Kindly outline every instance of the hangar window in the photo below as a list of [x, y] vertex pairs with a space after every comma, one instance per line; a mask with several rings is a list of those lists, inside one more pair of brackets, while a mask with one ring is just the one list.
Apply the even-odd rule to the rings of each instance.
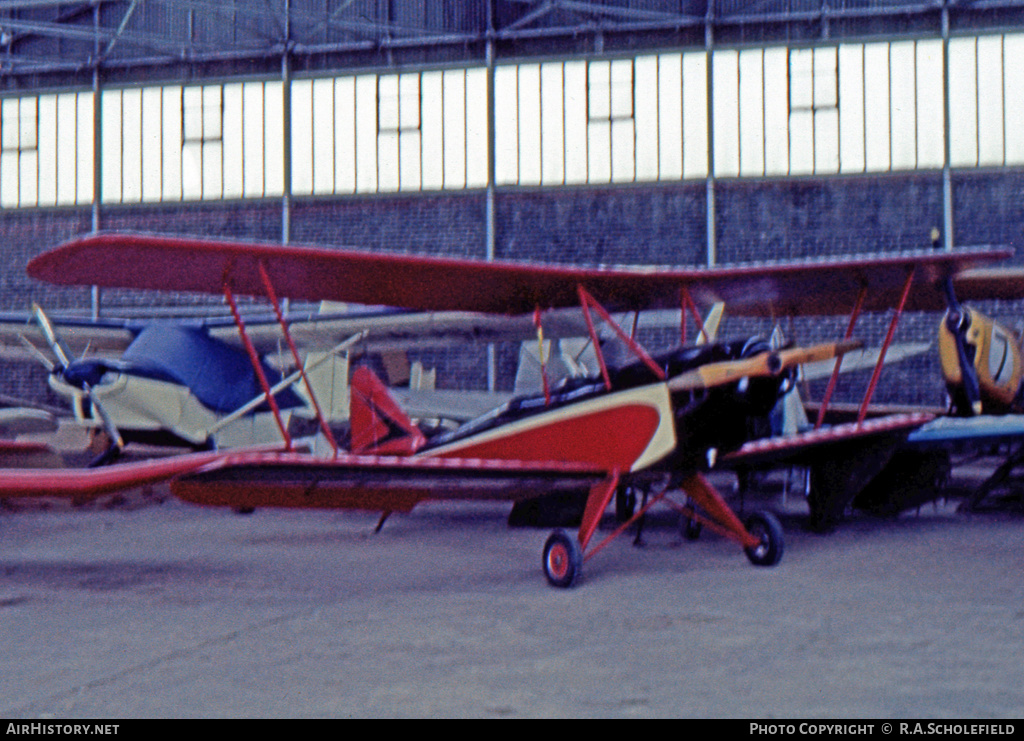
[[90, 202], [93, 196], [93, 140], [92, 133], [93, 95], [86, 93], [71, 92], [19, 98], [7, 98], [0, 102], [0, 208], [79, 204]]
[[38, 197], [38, 97], [8, 98], [0, 102], [0, 204], [7, 206], [37, 205]]
[[487, 77], [484, 69], [455, 69], [379, 75], [372, 74], [310, 80], [296, 80], [292, 85], [291, 149], [292, 165], [292, 192], [298, 195], [367, 193], [483, 187], [487, 182], [488, 165], [487, 126]]
[[588, 159], [589, 181], [594, 182], [620, 182], [635, 179], [635, 169], [634, 69], [633, 60], [593, 61], [588, 66], [587, 88], [588, 132]]
[[185, 143], [205, 143], [223, 140], [223, 87], [218, 85], [196, 88], [185, 88], [183, 92], [182, 117], [183, 139]]
[[839, 139], [839, 172], [877, 172], [941, 167], [945, 157], [945, 147], [943, 99], [943, 54], [941, 40], [842, 45], [838, 51]]
[[419, 189], [422, 181], [421, 166], [422, 137], [420, 108], [421, 102], [419, 73], [398, 75], [383, 75], [378, 78], [378, 127], [377, 156], [378, 182], [381, 189], [392, 190]]
[[182, 187], [184, 197], [200, 198], [223, 197], [224, 157], [224, 88], [220, 84], [200, 87], [183, 88], [181, 109], [182, 119]]
[[420, 74], [384, 75], [378, 78], [378, 129], [380, 133], [415, 133], [420, 131]]
[[952, 165], [962, 167], [997, 166], [1024, 162], [1024, 131], [1018, 124], [1024, 114], [1024, 97], [1019, 94], [1024, 88], [1024, 34], [1009, 34], [998, 36], [954, 38], [949, 41], [950, 87], [950, 157]]
[[160, 87], [113, 89], [102, 92], [101, 135], [102, 201], [108, 203], [128, 203], [271, 196], [283, 194], [283, 169], [282, 84], [278, 82], [249, 82], [185, 87], [176, 85]]
[[553, 185], [666, 180], [704, 176], [707, 168], [707, 100], [706, 55], [702, 52], [639, 56], [635, 59], [551, 62], [500, 66], [495, 70], [494, 103], [495, 182], [500, 185]]
[[839, 167], [838, 154], [838, 71], [836, 46], [821, 48], [791, 49], [789, 55], [789, 89], [790, 173], [836, 173]]
[[2, 109], [0, 113], [0, 139], [2, 139], [2, 150], [6, 152], [23, 152], [36, 150], [38, 146], [38, 98], [11, 98], [3, 100]]
[[336, 195], [485, 187], [492, 171], [496, 185], [541, 186], [675, 180], [714, 177], [756, 177], [1020, 165], [1024, 158], [1024, 98], [1024, 33], [953, 37], [946, 46], [941, 39], [681, 51], [614, 59], [570, 59], [504, 64], [493, 68], [493, 92], [484, 66], [326, 77], [277, 80], [103, 88], [98, 99], [88, 90], [0, 98], [0, 204], [1, 208], [85, 204], [97, 197], [107, 204], [295, 195]]

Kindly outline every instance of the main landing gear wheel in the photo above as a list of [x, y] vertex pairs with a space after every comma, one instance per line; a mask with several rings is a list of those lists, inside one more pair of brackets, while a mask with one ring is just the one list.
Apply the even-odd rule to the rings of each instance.
[[744, 549], [748, 559], [752, 564], [760, 566], [773, 566], [778, 563], [782, 556], [784, 547], [784, 542], [782, 526], [774, 516], [766, 512], [759, 512], [751, 515], [744, 524], [749, 533], [760, 540], [760, 544]]
[[561, 588], [567, 588], [573, 586], [579, 578], [582, 567], [582, 552], [576, 539], [562, 530], [556, 530], [550, 535], [545, 544], [543, 552], [543, 567], [545, 575], [551, 585]]
[[616, 521], [622, 523], [630, 519], [633, 515], [636, 507], [637, 499], [636, 491], [631, 487], [619, 487], [616, 492], [615, 507], [615, 511]]

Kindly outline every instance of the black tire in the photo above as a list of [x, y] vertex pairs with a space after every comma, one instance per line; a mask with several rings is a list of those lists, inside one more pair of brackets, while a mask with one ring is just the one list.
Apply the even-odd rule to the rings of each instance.
[[680, 515], [679, 526], [680, 533], [687, 541], [697, 541], [702, 533], [703, 525], [699, 520], [685, 515]]
[[630, 487], [619, 487], [616, 492], [615, 509], [616, 522], [625, 522], [631, 518], [635, 511], [637, 500], [637, 496], [635, 490]]
[[580, 577], [582, 566], [582, 552], [576, 539], [560, 529], [554, 531], [547, 540], [544, 547], [542, 563], [545, 575], [551, 585], [560, 588], [568, 588], [574, 586]]
[[784, 547], [784, 539], [782, 526], [774, 516], [766, 512], [757, 512], [748, 517], [745, 523], [746, 528], [752, 535], [760, 540], [760, 545], [744, 548], [748, 559], [752, 564], [760, 566], [775, 566], [782, 558]]

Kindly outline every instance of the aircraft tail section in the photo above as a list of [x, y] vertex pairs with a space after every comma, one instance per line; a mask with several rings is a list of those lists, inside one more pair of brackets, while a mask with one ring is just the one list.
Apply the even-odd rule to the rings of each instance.
[[307, 405], [312, 406], [312, 399], [316, 399], [328, 421], [342, 421], [348, 419], [350, 394], [348, 386], [348, 375], [349, 365], [347, 353], [321, 352], [309, 352], [305, 359], [306, 376], [312, 389], [312, 398], [303, 383], [296, 383], [295, 392], [306, 401]]
[[353, 371], [350, 383], [351, 452], [357, 454], [380, 454], [399, 455], [415, 453], [426, 441], [425, 437], [394, 399], [385, 385], [368, 367], [362, 366]]

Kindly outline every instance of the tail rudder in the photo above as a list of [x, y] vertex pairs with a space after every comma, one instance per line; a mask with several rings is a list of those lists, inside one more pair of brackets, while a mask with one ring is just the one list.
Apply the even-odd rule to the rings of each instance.
[[399, 406], [381, 380], [366, 365], [353, 370], [350, 386], [351, 401], [350, 408], [351, 440], [351, 452], [357, 454], [378, 454], [407, 455], [416, 452], [427, 441], [422, 433]]

